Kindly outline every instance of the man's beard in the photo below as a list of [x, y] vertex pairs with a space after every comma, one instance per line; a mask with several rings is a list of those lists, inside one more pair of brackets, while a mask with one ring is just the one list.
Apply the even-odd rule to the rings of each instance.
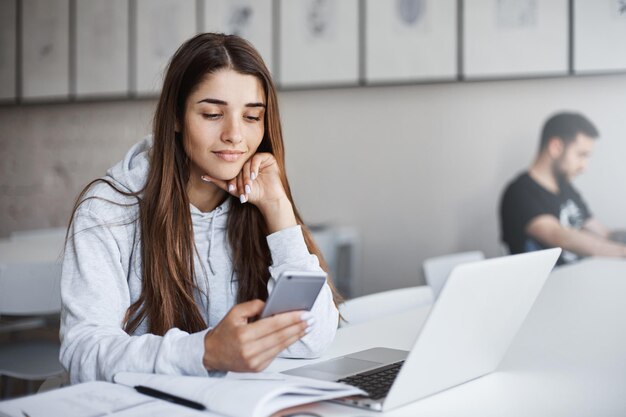
[[552, 163], [552, 172], [558, 184], [569, 183], [569, 178], [565, 171], [561, 168], [562, 159], [558, 159]]

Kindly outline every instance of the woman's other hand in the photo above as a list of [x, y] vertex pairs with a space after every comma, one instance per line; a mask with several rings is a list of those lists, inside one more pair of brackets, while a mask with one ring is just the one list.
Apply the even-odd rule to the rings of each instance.
[[270, 233], [272, 233], [297, 224], [291, 203], [288, 198], [282, 183], [280, 170], [274, 156], [269, 153], [257, 153], [250, 158], [236, 177], [228, 181], [223, 181], [205, 175], [201, 176], [204, 181], [211, 182], [220, 188], [239, 199], [241, 203], [251, 203], [257, 206], [264, 216]]

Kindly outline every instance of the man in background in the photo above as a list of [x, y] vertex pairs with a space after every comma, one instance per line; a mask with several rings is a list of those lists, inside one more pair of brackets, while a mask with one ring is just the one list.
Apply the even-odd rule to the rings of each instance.
[[564, 249], [558, 264], [570, 263], [586, 256], [599, 256], [626, 257], [626, 245], [609, 240], [612, 233], [601, 222], [594, 218], [580, 194], [571, 184], [571, 180], [585, 170], [598, 133], [596, 127], [584, 116], [574, 113], [559, 113], [548, 119], [542, 130], [539, 153], [528, 171], [522, 173], [508, 185], [501, 200], [500, 213], [502, 239], [513, 254], [559, 246]]

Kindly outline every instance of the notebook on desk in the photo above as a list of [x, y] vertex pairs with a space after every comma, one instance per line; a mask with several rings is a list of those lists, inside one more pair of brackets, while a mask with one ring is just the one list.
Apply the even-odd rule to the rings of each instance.
[[289, 370], [283, 373], [323, 380], [345, 382], [367, 391], [368, 396], [352, 396], [333, 401], [353, 406], [381, 411], [386, 411], [417, 400], [492, 372], [496, 369], [535, 301], [561, 252], [561, 248], [556, 248], [460, 265], [453, 270], [421, 330], [410, 352], [385, 348], [374, 348], [315, 364]]

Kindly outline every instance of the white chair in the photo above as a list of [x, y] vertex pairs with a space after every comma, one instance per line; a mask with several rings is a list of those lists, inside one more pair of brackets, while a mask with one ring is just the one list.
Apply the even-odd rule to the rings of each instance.
[[19, 331], [46, 326], [46, 316], [58, 314], [61, 308], [60, 288], [61, 266], [60, 262], [50, 261], [46, 262], [5, 263], [0, 265], [0, 317], [0, 333], [11, 333], [5, 342], [0, 343], [0, 376], [2, 380], [2, 390], [1, 397], [5, 398], [9, 392], [11, 377], [29, 381], [28, 387], [30, 392], [34, 392], [34, 382], [63, 375], [64, 371], [59, 361], [59, 341], [34, 340], [16, 337]]
[[465, 252], [445, 255], [426, 259], [423, 264], [423, 269], [427, 285], [431, 287], [433, 292], [434, 298], [437, 299], [444, 286], [446, 281], [454, 267], [461, 264], [470, 262], [479, 261], [485, 259], [483, 252], [479, 251], [473, 251], [469, 252]]
[[10, 236], [10, 240], [14, 241], [33, 240], [43, 240], [58, 241], [63, 242], [65, 238], [67, 227], [58, 227], [56, 228], [49, 228], [39, 229], [25, 230], [15, 231], [11, 232]]
[[328, 264], [330, 274], [334, 284], [339, 292], [345, 297], [349, 297], [354, 293], [356, 277], [360, 275], [359, 267], [360, 263], [360, 255], [361, 251], [359, 234], [356, 229], [352, 227], [324, 226], [312, 226], [309, 229], [314, 240]]
[[340, 324], [340, 328], [366, 322], [388, 315], [400, 313], [413, 309], [425, 306], [430, 306], [433, 302], [433, 294], [430, 287], [423, 285], [419, 286], [386, 291], [354, 298], [346, 301], [339, 306], [339, 310], [344, 319]]

